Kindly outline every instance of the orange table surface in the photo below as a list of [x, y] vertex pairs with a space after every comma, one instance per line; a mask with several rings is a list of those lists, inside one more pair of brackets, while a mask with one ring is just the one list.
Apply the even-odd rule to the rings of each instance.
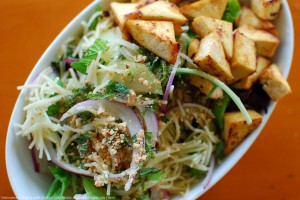
[[[295, 28], [295, 48], [293, 64], [288, 80], [292, 88], [293, 93], [280, 101], [268, 123], [256, 141], [250, 149], [231, 171], [205, 194], [199, 199], [206, 200], [212, 200], [216, 199], [229, 200], [236, 200], [240, 199], [247, 200], [260, 199], [264, 200], [268, 199], [273, 200], [293, 200], [300, 199], [300, 86], [300, 71], [299, 67], [300, 63], [300, 41], [297, 36], [300, 34], [300, 0], [289, 0], [290, 7], [292, 12]], [[93, 0], [0, 0], [0, 73], [2, 74], [0, 80], [0, 129], [0, 146], [1, 150], [0, 163], [0, 199], [11, 198], [15, 198], [7, 176], [5, 161], [5, 143], [8, 125], [11, 113], [19, 92], [15, 88], [23, 84], [35, 64], [44, 51], [62, 29], [66, 26], [68, 22], [90, 3]]]

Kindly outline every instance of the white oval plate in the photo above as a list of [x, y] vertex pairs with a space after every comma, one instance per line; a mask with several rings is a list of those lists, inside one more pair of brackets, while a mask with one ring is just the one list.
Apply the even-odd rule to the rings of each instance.
[[[24, 115], [23, 108], [26, 103], [26, 89], [20, 93], [15, 106], [10, 121], [7, 134], [6, 143], [6, 165], [9, 179], [13, 190], [16, 196], [21, 199], [43, 198], [51, 184], [52, 177], [47, 171], [46, 163], [41, 168], [44, 173], [37, 173], [34, 171], [31, 154], [26, 139], [16, 136], [15, 132], [14, 123], [22, 123], [24, 120]], [[262, 130], [269, 118], [276, 104], [273, 101], [268, 108], [268, 113], [264, 115], [263, 120], [259, 127], [240, 145], [228, 156], [225, 159], [222, 164], [215, 169], [213, 173], [212, 178], [207, 188], [203, 191], [201, 184], [195, 185], [183, 199], [195, 199], [200, 196], [218, 181], [236, 164], [249, 148]], [[290, 69], [293, 55], [294, 43], [294, 33], [292, 19], [288, 4], [285, 0], [283, 0], [283, 5], [280, 16], [275, 23], [281, 37], [280, 38], [281, 43], [278, 49], [273, 61], [279, 65], [285, 78], [288, 76]], [[32, 81], [36, 75], [50, 64], [56, 53], [65, 40], [80, 31], [80, 22], [89, 18], [100, 1], [94, 1], [76, 17], [71, 22], [59, 35], [52, 43], [40, 59], [30, 74], [25, 84], [25, 85]], [[247, 0], [243, 0], [243, 2], [248, 2]], [[174, 199], [180, 199], [179, 197]]]

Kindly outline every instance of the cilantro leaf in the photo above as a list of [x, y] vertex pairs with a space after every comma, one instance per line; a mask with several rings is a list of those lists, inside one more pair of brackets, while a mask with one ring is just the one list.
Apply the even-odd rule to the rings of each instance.
[[75, 69], [81, 73], [86, 74], [87, 67], [89, 66], [91, 62], [97, 58], [99, 52], [106, 52], [109, 48], [107, 45], [108, 41], [100, 38], [97, 38], [94, 43], [88, 48], [86, 52], [83, 56], [79, 61], [73, 62], [71, 63], [71, 67]]
[[222, 19], [223, 20], [230, 22], [234, 22], [236, 18], [240, 15], [241, 10], [240, 5], [238, 0], [229, 0], [226, 6]]
[[166, 178], [166, 176], [162, 174], [162, 170], [161, 169], [153, 168], [143, 168], [138, 171], [139, 176], [142, 177], [146, 177], [146, 180], [157, 181], [158, 181], [162, 180]]

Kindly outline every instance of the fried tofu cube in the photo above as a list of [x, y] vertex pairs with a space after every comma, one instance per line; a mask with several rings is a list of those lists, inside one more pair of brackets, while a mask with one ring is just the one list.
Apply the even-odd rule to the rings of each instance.
[[174, 24], [174, 28], [175, 36], [177, 36], [181, 34], [182, 32], [183, 34], [183, 30], [181, 26], [182, 25], [177, 24]]
[[186, 23], [187, 22], [187, 18], [181, 13], [179, 9], [175, 4], [167, 2], [168, 1], [157, 1], [153, 3], [151, 3], [141, 8], [137, 11], [133, 13], [130, 14], [129, 18], [132, 19], [154, 20], [161, 21], [169, 21], [174, 22], [174, 24], [182, 25]]
[[263, 70], [259, 77], [259, 79], [261, 83], [263, 86], [263, 88], [273, 101], [278, 101], [288, 94], [291, 93], [291, 89], [287, 81], [283, 77], [279, 67], [275, 64], [273, 64]]
[[256, 83], [259, 77], [259, 76], [263, 70], [271, 64], [270, 60], [267, 59], [263, 57], [259, 56], [257, 56], [256, 61], [256, 71], [251, 74], [248, 76], [236, 82], [231, 85], [232, 88], [248, 90], [249, 89]]
[[271, 34], [266, 31], [256, 29], [250, 26], [241, 26], [243, 27], [239, 27], [237, 30], [244, 34], [246, 36], [254, 41], [256, 45], [256, 51], [259, 55], [271, 58], [275, 53], [280, 42], [278, 38]]
[[210, 17], [216, 19], [221, 19], [225, 10], [228, 0], [201, 0], [193, 3], [182, 6], [180, 9], [183, 14], [190, 19], [193, 19], [199, 16], [203, 16]]
[[251, 2], [251, 6], [256, 15], [262, 19], [267, 20], [273, 20], [277, 18], [279, 14], [282, 2], [282, 0], [252, 0]]
[[224, 116], [224, 129], [222, 133], [222, 137], [224, 138], [225, 143], [224, 150], [224, 154], [227, 155], [233, 151], [252, 131], [256, 129], [261, 122], [262, 120], [262, 115], [253, 110], [248, 110], [248, 112], [252, 120], [252, 124], [247, 124], [247, 123], [243, 115], [240, 111], [230, 112], [225, 113]]
[[176, 42], [174, 30], [174, 26], [172, 22], [164, 21], [156, 21], [134, 20], [128, 20], [127, 23], [128, 29], [132, 37], [141, 45], [168, 62], [174, 64], [176, 60], [179, 50], [179, 44]]
[[278, 36], [278, 32], [274, 24], [269, 21], [260, 19], [260, 18], [256, 16], [254, 12], [249, 7], [243, 6], [241, 9], [241, 13], [237, 20], [236, 21], [236, 25], [239, 27], [246, 25], [252, 26], [258, 29], [261, 29], [267, 31], [276, 36]]
[[220, 36], [220, 40], [225, 52], [226, 57], [227, 59], [231, 59], [233, 51], [233, 27], [232, 23], [221, 20], [211, 18], [203, 16], [198, 16], [200, 17], [195, 18], [192, 24], [192, 26], [195, 32], [202, 38], [209, 34], [213, 32], [215, 32]]
[[254, 72], [256, 68], [256, 50], [254, 41], [245, 36], [241, 33], [239, 31], [235, 31], [234, 35], [233, 36], [233, 54], [231, 62], [231, 71], [234, 77], [233, 83], [234, 82], [245, 77], [250, 74]]
[[225, 57], [225, 54], [221, 44], [219, 35], [215, 32], [212, 33], [204, 37], [200, 42], [199, 50], [198, 51], [195, 55], [193, 59], [194, 62], [198, 65], [199, 69], [200, 69], [214, 76], [215, 76], [222, 81], [226, 83], [230, 82], [233, 78], [233, 76], [230, 70], [230, 66], [227, 61]]
[[189, 76], [187, 79], [188, 82], [192, 85], [193, 85], [199, 89], [201, 93], [205, 94], [206, 95], [210, 97], [208, 98], [215, 99], [221, 99], [224, 97], [223, 92], [224, 91], [220, 88], [219, 87], [215, 88], [214, 84], [208, 80], [201, 77], [195, 76]]
[[197, 38], [192, 38], [190, 42], [190, 44], [188, 48], [187, 55], [191, 58], [198, 52], [200, 44], [200, 40]]
[[128, 19], [127, 15], [132, 12], [136, 11], [137, 9], [138, 4], [136, 3], [124, 3], [112, 2], [111, 5], [111, 9], [116, 22], [118, 26], [119, 26], [122, 33], [124, 39], [129, 40], [130, 38], [130, 36], [127, 29], [126, 22]]

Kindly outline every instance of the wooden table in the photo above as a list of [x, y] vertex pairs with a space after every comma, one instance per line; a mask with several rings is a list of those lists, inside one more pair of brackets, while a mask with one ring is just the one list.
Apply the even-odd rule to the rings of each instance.
[[[293, 94], [282, 100], [276, 108], [269, 122], [257, 140], [247, 153], [229, 173], [200, 199], [207, 200], [221, 199], [224, 200], [237, 200], [241, 199], [246, 200], [260, 199], [264, 200], [268, 199], [275, 200], [293, 200], [300, 199], [300, 102], [300, 89], [299, 84], [300, 66], [300, 40], [296, 37], [294, 62], [289, 78], [289, 82], [293, 90]], [[5, 199], [2, 197], [14, 197], [14, 194], [10, 186], [6, 172], [5, 161], [5, 142], [8, 123], [15, 102], [18, 95], [17, 86], [23, 84], [30, 72], [32, 68], [50, 43], [72, 18], [93, 0], [45, 0], [41, 1], [35, 0], [1, 0], [0, 3], [0, 68], [2, 76], [0, 79], [1, 90], [0, 95], [0, 114], [1, 118], [0, 125], [0, 146], [1, 150], [0, 163], [0, 199]], [[300, 34], [300, 0], [289, 0], [295, 24], [295, 36]]]

